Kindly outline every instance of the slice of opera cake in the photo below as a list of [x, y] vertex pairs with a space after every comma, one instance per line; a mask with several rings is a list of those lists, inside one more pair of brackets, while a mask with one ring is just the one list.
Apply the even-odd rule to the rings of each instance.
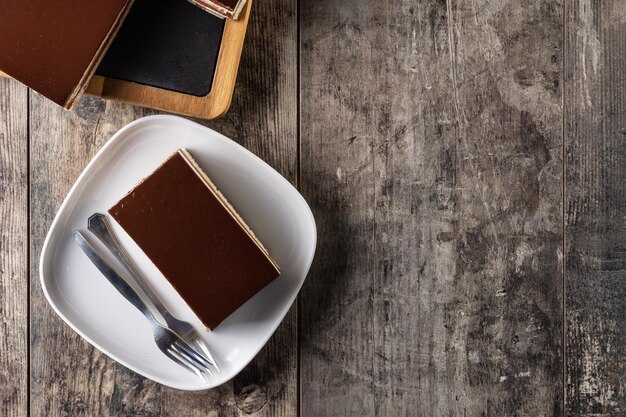
[[1, 0], [0, 5], [0, 70], [31, 88], [66, 109], [72, 108], [76, 104], [87, 85], [94, 71], [122, 22], [133, 0], [56, 0], [52, 1], [36, 0]]
[[108, 211], [156, 266], [206, 327], [212, 330], [248, 300], [281, 274], [278, 266], [253, 232], [185, 149], [179, 149]]

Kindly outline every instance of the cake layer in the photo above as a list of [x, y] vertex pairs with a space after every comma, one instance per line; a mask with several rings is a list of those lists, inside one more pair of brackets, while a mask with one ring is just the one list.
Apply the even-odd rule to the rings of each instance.
[[108, 211], [159, 269], [207, 328], [213, 329], [280, 274], [277, 266], [259, 240], [185, 150], [179, 150]]

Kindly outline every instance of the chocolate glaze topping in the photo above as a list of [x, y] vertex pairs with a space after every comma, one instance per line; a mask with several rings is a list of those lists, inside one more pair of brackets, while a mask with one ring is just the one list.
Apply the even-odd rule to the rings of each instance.
[[95, 63], [105, 48], [109, 35], [113, 33], [125, 11], [129, 0], [57, 0], [51, 1], [3, 0], [0, 5], [0, 69], [58, 104], [68, 107], [71, 103], [72, 93], [78, 88], [87, 83], [90, 73], [95, 67]]
[[207, 328], [213, 329], [227, 317], [279, 275], [278, 269], [252, 236], [211, 189], [180, 150], [170, 157], [167, 161], [108, 211], [165, 276]]

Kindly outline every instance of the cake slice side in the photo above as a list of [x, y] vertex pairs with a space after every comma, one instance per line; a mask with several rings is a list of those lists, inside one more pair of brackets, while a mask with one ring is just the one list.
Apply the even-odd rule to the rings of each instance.
[[129, 0], [121, 10], [102, 43], [100, 45], [96, 53], [76, 87], [68, 97], [64, 104], [64, 108], [69, 110], [74, 108], [80, 99], [86, 89], [98, 66], [119, 30], [123, 22], [129, 11], [134, 0]]
[[277, 273], [281, 273], [278, 265], [271, 257], [268, 251], [258, 238], [256, 236], [253, 231], [245, 222], [242, 218], [206, 174], [199, 166], [188, 151], [185, 149], [179, 149], [177, 152], [184, 158], [189, 165], [204, 182], [209, 189], [222, 204], [224, 207], [232, 216], [266, 256], [269, 261], [273, 264], [276, 269]]

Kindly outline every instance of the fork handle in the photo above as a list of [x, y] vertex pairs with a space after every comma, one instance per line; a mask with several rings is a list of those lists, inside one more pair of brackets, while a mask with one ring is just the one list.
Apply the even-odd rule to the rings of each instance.
[[104, 245], [109, 249], [114, 256], [124, 267], [145, 294], [156, 309], [164, 318], [168, 312], [150, 286], [132, 263], [112, 232], [106, 217], [102, 214], [98, 213], [94, 213], [88, 220], [88, 230], [101, 240]]
[[91, 261], [104, 276], [114, 287], [117, 291], [140, 311], [153, 325], [156, 324], [156, 319], [148, 307], [143, 301], [138, 294], [116, 271], [112, 269], [102, 257], [98, 255], [91, 245], [77, 229], [73, 233], [75, 241]]

